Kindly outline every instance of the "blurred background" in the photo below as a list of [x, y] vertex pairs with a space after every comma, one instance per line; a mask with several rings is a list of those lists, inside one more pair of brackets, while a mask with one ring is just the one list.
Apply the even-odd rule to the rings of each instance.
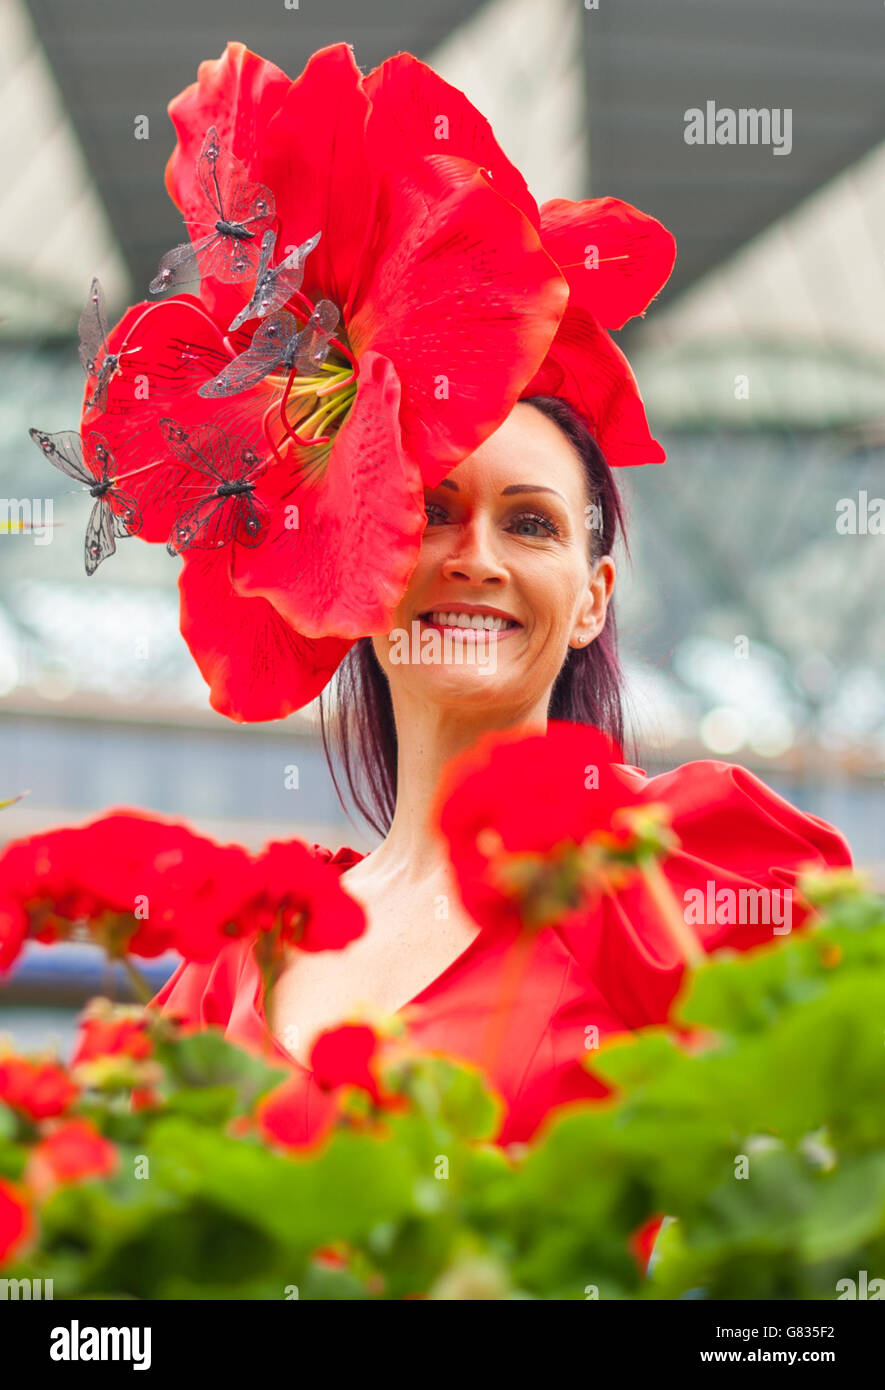
[[[148, 6], [92, 0], [0, 0], [0, 70], [5, 135], [0, 210], [0, 486], [2, 499], [54, 498], [51, 545], [7, 526], [0, 537], [0, 797], [30, 794], [0, 815], [0, 840], [125, 804], [183, 817], [211, 835], [255, 844], [285, 834], [368, 850], [376, 838], [344, 816], [326, 771], [312, 709], [268, 725], [239, 727], [210, 711], [206, 690], [177, 630], [176, 564], [161, 547], [129, 542], [89, 580], [81, 556], [89, 501], [39, 458], [26, 430], [76, 428], [83, 389], [75, 329], [93, 274], [104, 284], [111, 324], [145, 293], [163, 251], [180, 240], [181, 219], [165, 192], [162, 173], [175, 141], [165, 104], [234, 38], [296, 75], [318, 46], [348, 40], [364, 70], [403, 48], [425, 59], [483, 110], [537, 198], [616, 195], [655, 215], [676, 234], [679, 252], [673, 277], [645, 320], [616, 335], [630, 357], [668, 464], [619, 474], [631, 521], [631, 560], [621, 559], [618, 607], [639, 763], [651, 774], [698, 757], [742, 762], [796, 804], [837, 824], [876, 881], [885, 880], [885, 533], [875, 501], [885, 495], [885, 8], [868, 0], [667, 0], [424, 0], [257, 0], [247, 8], [230, 0], [155, 0]], [[77, 1003], [105, 985], [87, 948], [33, 948], [5, 994], [4, 1021], [22, 1043], [69, 1037]], [[791, 110], [792, 146], [687, 144], [685, 113], [710, 101], [718, 107]]]

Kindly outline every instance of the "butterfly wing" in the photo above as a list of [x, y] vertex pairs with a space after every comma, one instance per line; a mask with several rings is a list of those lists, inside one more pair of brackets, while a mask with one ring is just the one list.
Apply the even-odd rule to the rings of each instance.
[[191, 548], [216, 549], [227, 543], [231, 537], [231, 530], [238, 498], [219, 497], [214, 494], [201, 499], [178, 518], [167, 543], [169, 554], [176, 555]]
[[106, 346], [107, 335], [104, 294], [97, 278], [92, 278], [89, 295], [80, 316], [78, 325], [79, 345], [79, 358], [87, 376], [94, 374], [99, 351]]
[[221, 470], [226, 465], [229, 471], [229, 452], [226, 446], [226, 439], [222, 432], [214, 426], [206, 425], [193, 430], [187, 429], [171, 418], [166, 417], [160, 420], [160, 429], [164, 439], [174, 454], [190, 468], [202, 473], [216, 484], [229, 480], [230, 472]]
[[198, 250], [217, 238], [218, 234], [214, 232], [196, 244], [188, 242], [177, 245], [163, 255], [159, 264], [157, 274], [148, 287], [151, 294], [159, 294], [179, 283], [198, 279], [200, 274], [198, 255]]
[[204, 384], [197, 393], [203, 397], [232, 395], [260, 381], [284, 362], [289, 345], [297, 332], [297, 323], [292, 314], [280, 313], [260, 325], [249, 348], [235, 359], [211, 381]]
[[30, 428], [29, 435], [47, 459], [65, 475], [91, 487], [96, 481], [95, 475], [90, 472], [84, 461], [80, 434], [74, 431], [64, 431], [52, 434]]
[[214, 223], [222, 221], [241, 226], [250, 234], [246, 239], [219, 232], [204, 248], [199, 258], [201, 273], [231, 283], [257, 275], [261, 261], [262, 239], [274, 217], [275, 207], [273, 196], [266, 186], [250, 182], [244, 165], [221, 144], [217, 131], [213, 125], [207, 133], [197, 165], [198, 181], [207, 203], [208, 220]]
[[207, 203], [206, 216], [213, 223], [219, 219], [230, 220], [225, 192], [236, 181], [244, 182], [248, 178], [242, 164], [222, 146], [216, 127], [212, 125], [207, 131], [197, 164], [197, 179]]
[[246, 493], [234, 499], [237, 505], [233, 521], [232, 539], [245, 546], [254, 547], [263, 541], [268, 530], [269, 512], [264, 503], [252, 493]]
[[283, 306], [293, 294], [301, 288], [307, 256], [318, 244], [321, 233], [317, 234], [298, 247], [276, 267], [268, 272], [264, 281], [257, 286], [253, 300], [257, 317], [264, 318]]
[[92, 576], [104, 559], [115, 553], [114, 520], [112, 511], [104, 499], [100, 498], [95, 501], [87, 524], [84, 553], [86, 574]]
[[114, 534], [118, 538], [139, 534], [142, 527], [143, 519], [138, 502], [128, 493], [114, 487], [105, 494], [108, 509], [112, 514]]
[[201, 397], [224, 397], [238, 393], [260, 382], [278, 366], [282, 360], [280, 350], [274, 346], [264, 349], [254, 345], [233, 360], [230, 365], [210, 381], [201, 386], [198, 393]]
[[298, 374], [309, 375], [319, 367], [328, 355], [331, 337], [339, 321], [339, 310], [330, 300], [319, 300], [307, 324], [299, 336], [298, 349], [295, 358], [295, 366]]
[[190, 549], [217, 549], [233, 541], [251, 547], [259, 545], [267, 533], [269, 513], [265, 505], [250, 493], [227, 497], [212, 496], [202, 499], [183, 513], [176, 523], [166, 547], [170, 554], [175, 555]]
[[258, 304], [263, 285], [269, 273], [268, 269], [276, 240], [276, 234], [272, 229], [268, 229], [262, 238], [256, 284], [250, 300], [236, 316], [229, 326], [228, 332], [234, 332], [248, 319], [261, 316], [258, 312]]
[[85, 448], [84, 455], [93, 476], [91, 481], [99, 480], [103, 482], [111, 478], [116, 469], [115, 459], [107, 440], [103, 435], [96, 431], [90, 431], [89, 435], [84, 437]]

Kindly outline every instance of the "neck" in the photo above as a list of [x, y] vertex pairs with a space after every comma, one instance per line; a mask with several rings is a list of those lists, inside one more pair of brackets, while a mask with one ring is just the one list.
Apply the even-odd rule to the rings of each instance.
[[501, 731], [519, 726], [543, 732], [547, 723], [547, 697], [535, 704], [503, 711], [498, 707], [471, 713], [470, 721], [465, 720], [463, 710], [447, 707], [408, 704], [408, 708], [395, 706], [398, 748], [397, 792], [395, 813], [386, 838], [371, 857], [376, 868], [391, 871], [401, 883], [412, 879], [425, 882], [430, 872], [445, 871], [448, 861], [445, 842], [433, 824], [433, 812], [442, 773], [450, 760], [470, 748], [487, 731]]

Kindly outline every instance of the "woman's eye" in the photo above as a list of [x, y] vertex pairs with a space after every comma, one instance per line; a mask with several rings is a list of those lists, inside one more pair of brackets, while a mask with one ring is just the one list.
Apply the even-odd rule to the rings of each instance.
[[444, 510], [438, 504], [427, 501], [425, 503], [425, 510], [428, 524], [432, 524], [441, 517], [444, 518], [445, 514]]
[[541, 535], [556, 536], [560, 534], [558, 526], [551, 518], [534, 513], [523, 513], [513, 519], [512, 525], [518, 527], [530, 527], [535, 529], [527, 531], [522, 531], [521, 534], [537, 536]]

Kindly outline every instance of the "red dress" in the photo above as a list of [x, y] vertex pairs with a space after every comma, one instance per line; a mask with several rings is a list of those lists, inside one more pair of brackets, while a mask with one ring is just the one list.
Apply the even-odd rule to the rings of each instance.
[[[511, 928], [484, 929], [452, 963], [401, 1011], [412, 1039], [423, 1049], [443, 1052], [487, 1068], [490, 1081], [503, 1098], [505, 1109], [498, 1143], [529, 1140], [553, 1106], [608, 1093], [605, 1084], [588, 1072], [585, 1065], [600, 1042], [613, 1034], [664, 1021], [685, 969], [663, 931], [644, 884], [640, 881], [603, 900], [586, 924], [563, 935], [549, 927], [531, 941], [529, 958], [514, 980]], [[851, 853], [843, 836], [820, 818], [799, 811], [741, 766], [703, 759], [648, 780], [638, 768], [632, 773], [668, 806], [682, 847], [662, 865], [681, 906], [689, 889], [712, 910], [694, 929], [708, 950], [727, 945], [738, 950], [774, 940], [801, 925], [805, 914], [792, 902], [792, 922], [783, 912], [800, 867], [850, 867]], [[228, 1038], [286, 1061], [303, 1080], [304, 1136], [307, 1140], [325, 1108], [309, 1070], [295, 1061], [272, 1036], [264, 1017], [261, 978], [247, 938], [226, 945], [212, 964], [182, 964], [152, 1002], [164, 1011], [192, 1022], [222, 1027]], [[364, 856], [349, 847], [333, 852], [317, 844], [312, 849], [340, 873]], [[728, 902], [740, 903], [740, 890], [763, 889], [765, 893], [744, 894], [743, 917], [758, 915], [748, 904], [766, 900], [757, 910], [761, 921], [737, 922]], [[499, 1033], [491, 1022], [492, 1008], [502, 992], [513, 994]], [[489, 1064], [490, 1024], [495, 1037]]]

